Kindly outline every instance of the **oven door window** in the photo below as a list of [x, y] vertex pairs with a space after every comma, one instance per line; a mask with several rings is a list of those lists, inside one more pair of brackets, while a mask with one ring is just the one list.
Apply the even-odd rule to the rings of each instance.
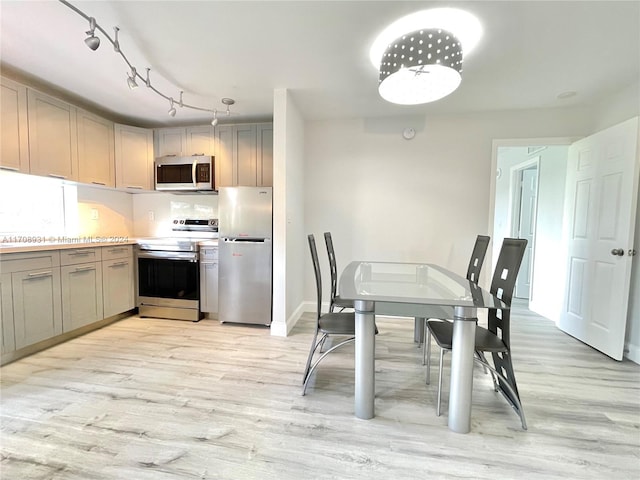
[[192, 173], [192, 164], [164, 164], [156, 166], [156, 182], [159, 184], [172, 184], [191, 183], [193, 182]]
[[149, 297], [194, 300], [199, 300], [199, 272], [198, 263], [189, 261], [147, 258], [138, 258], [139, 276], [139, 296]]

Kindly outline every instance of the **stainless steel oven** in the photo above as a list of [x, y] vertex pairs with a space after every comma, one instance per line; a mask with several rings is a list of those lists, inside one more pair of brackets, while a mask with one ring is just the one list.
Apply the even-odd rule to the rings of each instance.
[[137, 304], [140, 316], [199, 321], [203, 316], [201, 312], [200, 297], [199, 242], [217, 236], [217, 220], [188, 220], [175, 220], [173, 230], [184, 235], [197, 233], [196, 237], [184, 236], [140, 239], [136, 248], [137, 266]]

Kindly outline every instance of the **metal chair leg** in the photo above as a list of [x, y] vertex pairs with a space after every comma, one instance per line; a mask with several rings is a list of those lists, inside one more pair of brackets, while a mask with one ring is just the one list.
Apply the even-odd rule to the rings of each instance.
[[427, 338], [425, 341], [426, 369], [426, 384], [430, 384], [430, 379], [431, 357], [431, 334], [427, 331], [426, 336], [427, 334]]
[[436, 415], [440, 417], [441, 404], [442, 386], [443, 368], [443, 364], [445, 349], [441, 349], [440, 354], [439, 377], [437, 398]]

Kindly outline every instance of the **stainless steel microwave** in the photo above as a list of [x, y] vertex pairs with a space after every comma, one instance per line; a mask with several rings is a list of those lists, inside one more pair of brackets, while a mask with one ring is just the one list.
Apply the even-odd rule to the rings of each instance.
[[159, 157], [155, 159], [154, 166], [155, 190], [162, 191], [216, 191], [215, 178], [215, 160], [213, 156], [195, 155], [189, 157], [169, 156]]

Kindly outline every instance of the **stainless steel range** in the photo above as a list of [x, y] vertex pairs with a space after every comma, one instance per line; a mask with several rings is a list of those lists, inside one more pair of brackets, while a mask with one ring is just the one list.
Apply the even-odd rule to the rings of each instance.
[[198, 243], [218, 237], [218, 219], [175, 219], [171, 230], [177, 233], [175, 237], [139, 239], [136, 250], [137, 262], [137, 305], [141, 317], [156, 317], [183, 320], [199, 321], [203, 316], [201, 310], [201, 303]]

